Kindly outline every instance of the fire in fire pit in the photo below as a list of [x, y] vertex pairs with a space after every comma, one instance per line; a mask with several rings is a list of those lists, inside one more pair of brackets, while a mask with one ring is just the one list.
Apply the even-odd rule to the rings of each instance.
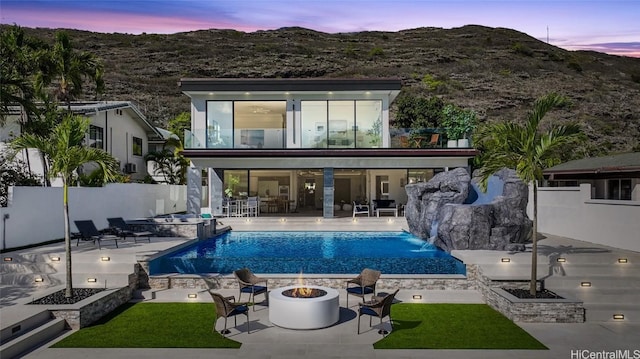
[[284, 296], [296, 298], [315, 298], [324, 296], [328, 293], [324, 290], [316, 288], [302, 287], [295, 287], [295, 288], [283, 291], [282, 293]]

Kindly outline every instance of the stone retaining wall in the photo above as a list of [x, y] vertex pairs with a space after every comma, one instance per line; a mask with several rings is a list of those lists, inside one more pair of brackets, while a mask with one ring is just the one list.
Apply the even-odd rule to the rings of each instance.
[[515, 322], [548, 323], [581, 323], [585, 321], [585, 312], [582, 302], [568, 299], [521, 299], [514, 296], [502, 289], [496, 288], [491, 288], [484, 297], [488, 305], [497, 310], [511, 320]]
[[99, 293], [75, 304], [56, 307], [49, 309], [53, 316], [57, 318], [61, 318], [65, 320], [70, 328], [75, 330], [86, 327], [93, 323], [114, 310], [121, 305], [132, 299], [132, 291], [130, 287], [124, 287], [119, 289], [106, 290]]
[[196, 219], [181, 221], [183, 220], [169, 218], [167, 219], [159, 219], [151, 221], [129, 221], [128, 223], [133, 231], [147, 231], [152, 232], [154, 237], [180, 237], [206, 239], [212, 237], [216, 234], [216, 219], [208, 220]]

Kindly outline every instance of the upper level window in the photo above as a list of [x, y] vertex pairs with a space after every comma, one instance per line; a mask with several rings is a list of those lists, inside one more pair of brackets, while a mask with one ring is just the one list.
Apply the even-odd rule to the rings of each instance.
[[302, 148], [371, 148], [380, 147], [382, 143], [382, 121], [381, 100], [333, 100], [331, 101], [301, 101]]
[[98, 126], [90, 125], [89, 132], [89, 146], [91, 147], [100, 149], [104, 149], [103, 136], [104, 132], [103, 128]]
[[138, 156], [142, 156], [143, 152], [143, 143], [142, 139], [134, 136], [133, 138], [132, 145], [132, 154]]

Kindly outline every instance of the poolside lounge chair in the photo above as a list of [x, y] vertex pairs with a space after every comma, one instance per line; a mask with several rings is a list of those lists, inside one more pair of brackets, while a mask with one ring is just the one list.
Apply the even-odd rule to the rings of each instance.
[[78, 220], [74, 222], [80, 234], [78, 237], [76, 246], [78, 246], [80, 240], [89, 241], [93, 241], [94, 245], [97, 241], [99, 249], [101, 249], [101, 242], [104, 240], [113, 240], [115, 243], [117, 249], [118, 245], [117, 241], [122, 237], [116, 235], [108, 234], [101, 233], [96, 227], [92, 220]]
[[[255, 276], [250, 269], [246, 268], [242, 268], [233, 272], [238, 282], [239, 286], [239, 300], [240, 300], [242, 293], [248, 293], [250, 295], [249, 299], [250, 303], [255, 301], [255, 296], [260, 294], [264, 294], [265, 299], [268, 303], [268, 296], [267, 279]], [[255, 304], [254, 302], [253, 310], [255, 311]], [[257, 284], [264, 283], [264, 286]]]
[[250, 334], [249, 313], [248, 306], [244, 303], [231, 303], [236, 300], [234, 296], [224, 296], [223, 295], [210, 291], [209, 292], [213, 299], [216, 307], [216, 316], [212, 332], [216, 330], [216, 324], [219, 318], [223, 317], [225, 320], [224, 329], [219, 332], [224, 335], [231, 333], [227, 328], [227, 318], [234, 316], [235, 325], [237, 328], [237, 315], [244, 314], [247, 318], [247, 333]]
[[114, 234], [120, 236], [124, 240], [128, 237], [132, 237], [136, 243], [138, 238], [146, 237], [146, 238], [150, 244], [150, 238], [153, 233], [148, 231], [135, 232], [128, 229], [128, 226], [122, 217], [115, 217], [113, 218], [107, 218], [108, 223], [110, 228]]
[[389, 332], [382, 328], [383, 317], [389, 316], [389, 322], [392, 330], [393, 328], [393, 323], [390, 314], [390, 309], [396, 294], [398, 293], [399, 289], [396, 289], [396, 291], [381, 297], [379, 296], [374, 296], [370, 302], [359, 303], [358, 316], [358, 334], [360, 334], [360, 317], [363, 315], [370, 315], [370, 328], [372, 324], [371, 320], [374, 316], [380, 318], [380, 325], [381, 327], [378, 332], [380, 334], [385, 335]]
[[378, 280], [382, 272], [372, 269], [366, 268], [355, 278], [347, 281], [347, 285], [346, 292], [347, 290], [346, 304], [348, 308], [348, 301], [349, 295], [357, 296], [362, 298], [363, 303], [365, 299], [365, 295], [370, 294], [375, 295], [375, 287]]

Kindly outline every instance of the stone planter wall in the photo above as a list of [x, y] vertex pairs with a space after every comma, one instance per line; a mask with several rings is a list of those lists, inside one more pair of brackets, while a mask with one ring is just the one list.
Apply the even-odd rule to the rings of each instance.
[[502, 289], [496, 288], [491, 288], [484, 297], [488, 304], [511, 320], [515, 322], [546, 323], [581, 323], [585, 321], [585, 312], [582, 302], [568, 299], [521, 299], [514, 296]]
[[184, 220], [169, 218], [165, 219], [158, 219], [151, 221], [133, 221], [127, 222], [133, 231], [148, 231], [153, 233], [153, 236], [160, 237], [180, 237], [206, 239], [212, 237], [216, 234], [216, 220], [206, 220], [198, 219]]
[[132, 297], [132, 291], [130, 287], [125, 287], [118, 289], [106, 290], [77, 303], [76, 304], [55, 306], [49, 309], [53, 316], [57, 318], [64, 318], [70, 328], [75, 330], [86, 327], [93, 323], [114, 310], [121, 305], [129, 301]]

